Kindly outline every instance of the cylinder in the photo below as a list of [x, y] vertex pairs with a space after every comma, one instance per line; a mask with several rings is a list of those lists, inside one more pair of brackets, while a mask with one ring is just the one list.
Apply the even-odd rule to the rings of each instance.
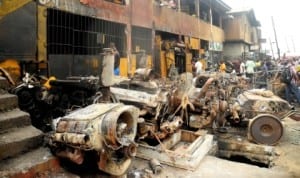
[[113, 148], [117, 149], [120, 145], [127, 146], [134, 142], [134, 140], [136, 133], [137, 127], [136, 129], [137, 123], [137, 116], [133, 116], [138, 113], [137, 109], [131, 106], [123, 106], [125, 107], [120, 107], [106, 114], [103, 118], [101, 124], [101, 133], [103, 134], [105, 141], [106, 144], [112, 148]]

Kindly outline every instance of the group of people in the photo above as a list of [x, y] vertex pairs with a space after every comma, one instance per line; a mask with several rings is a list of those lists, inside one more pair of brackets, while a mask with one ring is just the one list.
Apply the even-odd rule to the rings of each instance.
[[[240, 59], [236, 60], [232, 63], [234, 68], [233, 73], [237, 73], [235, 74], [248, 78], [251, 83], [253, 78], [256, 72], [259, 72], [261, 77], [259, 78], [266, 80], [271, 72], [271, 70], [275, 67], [271, 60], [262, 60], [264, 61], [257, 60], [255, 61], [249, 58], [245, 60]], [[285, 99], [290, 103], [294, 105], [300, 106], [300, 90], [298, 86], [300, 82], [300, 78], [297, 73], [300, 73], [300, 60], [296, 60], [295, 58], [293, 59], [279, 61], [277, 68], [281, 71], [285, 68], [289, 70], [292, 77], [287, 83], [285, 80]], [[201, 74], [204, 70], [203, 63], [199, 60], [198, 60], [194, 63], [195, 73], [197, 75]], [[226, 65], [225, 63], [222, 59], [219, 64], [219, 66], [218, 71], [222, 73], [226, 73]], [[293, 98], [297, 100], [293, 102]]]
[[[285, 84], [285, 98], [288, 102], [298, 106], [300, 106], [300, 90], [298, 85], [299, 81], [299, 78], [298, 73], [296, 68], [297, 66], [297, 61], [294, 60], [296, 59], [290, 59], [288, 60], [284, 60], [279, 63], [280, 67], [281, 67], [282, 75], [285, 70], [287, 70], [290, 76], [288, 79], [282, 79], [282, 80]], [[295, 102], [293, 99], [294, 97], [296, 100]], [[288, 77], [286, 76], [284, 75], [284, 77]]]
[[[236, 73], [238, 75], [244, 76], [250, 78], [252, 78], [256, 70], [260, 67], [261, 67], [261, 63], [257, 63], [252, 60], [248, 59], [249, 60], [238, 60], [233, 63], [233, 67], [234, 69], [232, 73]], [[200, 60], [197, 60], [194, 65], [196, 75], [198, 75], [204, 71], [203, 64]], [[219, 72], [224, 73], [227, 71], [227, 67], [224, 60], [221, 60], [219, 63], [218, 70]], [[266, 65], [264, 65], [265, 70], [268, 70], [269, 67]]]

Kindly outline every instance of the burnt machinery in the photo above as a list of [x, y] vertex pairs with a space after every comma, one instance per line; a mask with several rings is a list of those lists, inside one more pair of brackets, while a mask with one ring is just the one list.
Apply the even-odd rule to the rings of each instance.
[[113, 71], [114, 57], [110, 49], [105, 49], [105, 51], [95, 59], [94, 63], [99, 65], [89, 65], [90, 60], [82, 60], [82, 67], [89, 72], [98, 75], [86, 76], [71, 76], [64, 79], [56, 79], [52, 76], [42, 84], [43, 78], [35, 75], [26, 74], [22, 83], [10, 91], [18, 96], [20, 108], [30, 113], [33, 125], [45, 131], [50, 131], [52, 122], [54, 119], [53, 131], [49, 133], [49, 145], [56, 156], [67, 158], [77, 164], [82, 164], [85, 158], [85, 153], [90, 152], [95, 155], [99, 169], [107, 173], [114, 175], [123, 175], [128, 168], [132, 159], [135, 155], [136, 147], [134, 140], [137, 131], [138, 109], [133, 106], [126, 106], [120, 103], [114, 104], [117, 100], [109, 90], [109, 88], [115, 81], [113, 77]]
[[[49, 79], [45, 79], [35, 74], [31, 75], [27, 73], [23, 79], [23, 82], [11, 90], [11, 93], [16, 94], [18, 97], [20, 108], [30, 113], [33, 125], [42, 130], [47, 131], [51, 130], [51, 124], [52, 119], [62, 116], [73, 110], [90, 105], [91, 104], [99, 102], [117, 102], [109, 90], [109, 86], [113, 84], [113, 56], [109, 50], [92, 59], [88, 58], [76, 59], [77, 63], [70, 61], [68, 62], [73, 65], [68, 73], [78, 74], [81, 69], [78, 69], [78, 65], [86, 70], [85, 75], [67, 76], [62, 79], [57, 79], [54, 77], [50, 77]], [[59, 67], [56, 71], [53, 67], [51, 70], [58, 73], [62, 71]], [[91, 65], [90, 63], [99, 64], [97, 65]]]
[[79, 109], [63, 117], [58, 118], [55, 127], [55, 132], [50, 137], [50, 145], [55, 155], [67, 158], [79, 165], [82, 164], [85, 158], [85, 152], [91, 152], [96, 157], [97, 164], [99, 169], [112, 175], [119, 176], [124, 174], [130, 165], [132, 159], [136, 154], [136, 145], [134, 141], [136, 134], [138, 115], [139, 110], [135, 107], [121, 104], [122, 103], [110, 104], [93, 104], [81, 109]]
[[145, 76], [138, 74], [133, 80], [123, 82], [110, 88], [113, 94], [121, 101], [128, 104], [132, 104], [140, 108], [140, 118], [138, 128], [138, 140], [153, 142], [153, 140], [163, 139], [176, 132], [179, 128], [183, 128], [191, 130], [204, 129], [211, 129], [224, 132], [229, 128], [243, 128], [243, 135], [248, 136], [249, 140], [262, 144], [273, 145], [279, 141], [283, 133], [283, 127], [281, 121], [291, 109], [288, 103], [276, 96], [271, 91], [252, 90], [248, 90], [247, 81], [240, 77], [233, 77], [228, 75], [212, 74], [199, 76], [193, 80], [197, 87], [193, 87], [192, 82], [192, 74], [186, 73], [179, 76], [177, 80], [173, 82], [158, 80], [145, 80]]

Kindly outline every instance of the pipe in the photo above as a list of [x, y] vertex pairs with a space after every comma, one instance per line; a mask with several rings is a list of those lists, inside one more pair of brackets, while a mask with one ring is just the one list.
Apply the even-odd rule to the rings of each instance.
[[208, 90], [209, 88], [209, 87], [214, 80], [215, 82], [215, 79], [213, 78], [209, 78], [205, 83], [201, 89], [200, 93], [198, 94], [197, 98], [203, 98]]
[[123, 152], [126, 158], [132, 158], [136, 156], [137, 152], [137, 145], [135, 144], [130, 144], [129, 146], [125, 147], [123, 147]]
[[232, 111], [233, 120], [235, 123], [239, 123], [240, 122], [240, 118], [238, 113], [240, 109], [240, 105], [236, 103], [235, 103], [232, 108], [231, 113]]

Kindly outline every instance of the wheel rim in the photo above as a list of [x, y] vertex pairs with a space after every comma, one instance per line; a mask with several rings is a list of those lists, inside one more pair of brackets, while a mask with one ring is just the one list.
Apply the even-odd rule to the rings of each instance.
[[251, 120], [249, 125], [249, 129], [248, 131], [251, 136], [252, 140], [257, 143], [262, 144], [273, 145], [279, 142], [283, 134], [283, 126], [280, 120], [275, 116], [268, 114], [264, 114], [266, 115], [261, 115], [257, 116]]

